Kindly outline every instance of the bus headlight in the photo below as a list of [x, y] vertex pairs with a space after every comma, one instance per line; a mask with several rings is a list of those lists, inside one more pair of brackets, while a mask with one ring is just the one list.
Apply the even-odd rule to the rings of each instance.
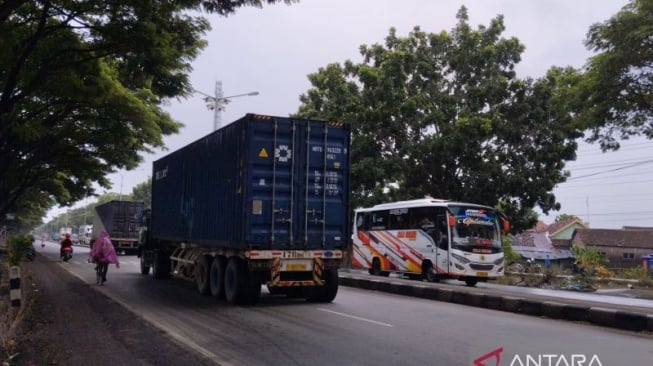
[[504, 258], [500, 258], [496, 260], [493, 263], [496, 265], [502, 265], [504, 260]]
[[470, 263], [470, 260], [464, 257], [454, 253], [449, 254], [455, 259], [459, 261], [464, 264]]

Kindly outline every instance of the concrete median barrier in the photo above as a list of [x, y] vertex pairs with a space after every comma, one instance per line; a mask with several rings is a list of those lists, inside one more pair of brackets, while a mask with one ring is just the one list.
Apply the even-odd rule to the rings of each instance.
[[502, 301], [501, 310], [510, 312], [519, 313], [521, 308], [522, 301], [523, 299], [521, 298], [509, 296], [502, 296]]
[[589, 317], [589, 313], [590, 307], [588, 306], [576, 305], [572, 304], [568, 304], [563, 307], [561, 315], [562, 315], [563, 319], [573, 321], [587, 321]]
[[541, 316], [543, 312], [542, 307], [543, 309], [542, 302], [540, 301], [527, 299], [523, 299], [521, 303], [521, 313], [528, 315], [539, 316]]
[[488, 294], [487, 291], [471, 288], [452, 289], [444, 287], [438, 287], [437, 284], [416, 282], [415, 283], [396, 281], [385, 279], [369, 279], [345, 274], [340, 276], [340, 284], [346, 286], [446, 302], [508, 312], [518, 313], [534, 316], [542, 316], [554, 319], [588, 322], [596, 325], [633, 331], [653, 331], [653, 314], [649, 314], [622, 310], [608, 307], [595, 307], [567, 302], [563, 298], [558, 301], [543, 300], [535, 298]]
[[542, 304], [542, 315], [550, 318], [557, 319], [562, 319], [562, 312], [565, 305], [564, 303], [560, 303], [551, 301], [543, 301]]
[[502, 298], [501, 296], [484, 294], [485, 295], [482, 295], [481, 307], [493, 310], [501, 310]]
[[409, 296], [412, 294], [412, 285], [402, 283], [392, 282], [391, 283], [390, 288], [390, 292], [394, 294]]
[[598, 307], [592, 307], [589, 311], [589, 321], [594, 324], [604, 326], [611, 327], [615, 327], [615, 315], [617, 310], [613, 309]]
[[439, 289], [438, 293], [438, 297], [437, 300], [440, 301], [447, 302], [451, 302], [453, 291], [449, 289]]
[[646, 329], [648, 325], [648, 316], [645, 314], [631, 312], [625, 311], [617, 311], [615, 314], [615, 326], [621, 329], [636, 331], [641, 331]]

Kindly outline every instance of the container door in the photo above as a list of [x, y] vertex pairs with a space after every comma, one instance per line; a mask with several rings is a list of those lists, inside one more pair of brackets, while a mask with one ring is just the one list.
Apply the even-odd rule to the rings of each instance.
[[250, 168], [248, 205], [249, 219], [248, 242], [262, 244], [259, 248], [290, 249], [302, 250], [309, 249], [326, 249], [346, 245], [349, 229], [348, 210], [349, 184], [348, 167], [349, 131], [340, 124], [331, 124], [327, 122], [273, 117], [270, 121], [251, 121], [250, 126]]
[[309, 249], [329, 249], [346, 244], [349, 233], [348, 203], [349, 193], [348, 175], [349, 167], [349, 133], [341, 124], [318, 121], [310, 121], [302, 125], [299, 137], [303, 140], [299, 143], [303, 150], [301, 154], [302, 160], [297, 162], [297, 176], [302, 177], [295, 183], [301, 186], [301, 197], [297, 200], [298, 232], [299, 243]]
[[293, 217], [293, 202], [296, 194], [294, 181], [296, 180], [294, 168], [296, 149], [296, 126], [285, 118], [273, 118], [269, 120], [252, 120], [249, 124], [249, 157], [249, 188], [250, 194], [247, 201], [248, 209], [248, 219], [247, 242], [257, 245], [257, 249], [284, 248], [293, 245], [295, 240], [295, 217]]

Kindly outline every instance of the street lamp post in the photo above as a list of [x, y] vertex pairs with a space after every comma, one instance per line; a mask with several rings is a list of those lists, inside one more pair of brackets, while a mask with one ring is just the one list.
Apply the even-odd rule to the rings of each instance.
[[119, 173], [121, 178], [120, 181], [120, 186], [119, 201], [122, 201], [122, 197], [123, 181], [123, 173], [121, 172], [117, 172]]
[[214, 111], [214, 131], [222, 127], [221, 113], [224, 109], [225, 105], [233, 98], [245, 96], [255, 96], [259, 94], [258, 91], [228, 96], [224, 97], [222, 91], [222, 85], [220, 81], [217, 81], [215, 89], [214, 96], [209, 95], [200, 91], [194, 89], [193, 91], [196, 93], [205, 96], [204, 100], [207, 104], [208, 109]]

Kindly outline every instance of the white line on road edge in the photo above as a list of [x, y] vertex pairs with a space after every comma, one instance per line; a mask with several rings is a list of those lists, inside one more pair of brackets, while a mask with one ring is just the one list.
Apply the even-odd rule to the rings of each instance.
[[[135, 306], [128, 303], [109, 291], [106, 287], [97, 286], [88, 284], [90, 287], [110, 298], [118, 303], [126, 309], [132, 312], [135, 316], [139, 317], [153, 326], [161, 330], [171, 337], [175, 341], [184, 346], [199, 353], [212, 361], [219, 366], [234, 366], [227, 361], [223, 360], [217, 355], [211, 351], [190, 340], [186, 337], [179, 333], [172, 327], [167, 326], [158, 321], [156, 317], [148, 315], [146, 312]], [[72, 271], [72, 268], [67, 268], [63, 266], [63, 262], [59, 262], [60, 265], [70, 273], [84, 282], [88, 282], [81, 274]]]
[[394, 325], [377, 321], [360, 317], [346, 314], [322, 308], [318, 308], [318, 310], [346, 317], [371, 323], [388, 327], [394, 327]]

